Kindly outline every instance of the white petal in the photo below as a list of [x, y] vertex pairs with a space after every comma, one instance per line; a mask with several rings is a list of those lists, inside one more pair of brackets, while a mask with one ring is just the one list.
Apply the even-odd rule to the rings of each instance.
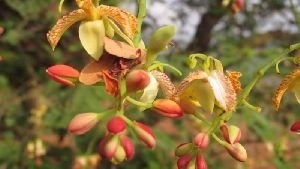
[[159, 84], [155, 78], [151, 73], [149, 73], [150, 81], [149, 85], [145, 88], [143, 93], [139, 100], [140, 102], [147, 103], [152, 103], [155, 99], [157, 96], [159, 88]]
[[104, 40], [105, 34], [105, 29], [104, 25], [103, 20], [98, 20], [94, 21], [86, 21], [81, 23], [79, 29], [79, 36], [81, 43], [88, 54], [96, 60], [100, 60], [99, 59], [103, 53]]

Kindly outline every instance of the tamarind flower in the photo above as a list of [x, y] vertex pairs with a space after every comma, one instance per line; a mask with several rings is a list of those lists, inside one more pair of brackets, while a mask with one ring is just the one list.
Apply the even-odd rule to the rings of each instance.
[[221, 108], [225, 111], [231, 111], [235, 109], [236, 101], [236, 93], [232, 84], [228, 77], [222, 72], [217, 70], [214, 70], [209, 73], [206, 73], [202, 71], [198, 71], [191, 73], [182, 81], [178, 87], [176, 93], [171, 97], [179, 103], [184, 112], [192, 114], [196, 112], [199, 107], [200, 107], [206, 112], [212, 113], [215, 105]]
[[79, 79], [80, 82], [86, 85], [94, 85], [102, 81], [104, 82], [106, 91], [113, 96], [118, 96], [119, 92], [121, 79], [134, 67], [140, 64], [144, 63], [145, 53], [144, 49], [134, 48], [130, 46], [125, 43], [113, 40], [106, 37], [104, 39], [104, 47], [105, 51], [102, 57], [97, 61], [94, 60], [92, 61], [84, 67], [80, 74]]
[[297, 100], [300, 104], [300, 69], [296, 69], [287, 75], [285, 77], [282, 81], [278, 88], [277, 89], [274, 96], [273, 97], [273, 105], [278, 112], [283, 95], [288, 91], [292, 91], [294, 93]]
[[79, 37], [82, 45], [89, 55], [97, 61], [103, 55], [104, 41], [105, 36], [111, 37], [113, 33], [114, 28], [121, 28], [124, 33], [129, 39], [133, 39], [133, 35], [134, 36], [137, 29], [137, 20], [135, 16], [119, 8], [104, 5], [96, 6], [93, 4], [92, 0], [76, 0], [77, 5], [79, 9], [73, 11], [68, 14], [57, 21], [56, 25], [48, 32], [47, 37], [52, 49], [54, 49], [62, 36], [67, 29], [72, 25], [77, 22], [81, 21], [79, 28]]

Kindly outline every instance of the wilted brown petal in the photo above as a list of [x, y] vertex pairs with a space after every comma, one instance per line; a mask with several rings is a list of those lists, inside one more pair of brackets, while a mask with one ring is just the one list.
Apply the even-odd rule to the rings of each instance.
[[107, 54], [104, 54], [100, 59], [99, 61], [93, 61], [84, 67], [80, 74], [79, 79], [80, 82], [86, 85], [93, 85], [101, 81], [102, 79], [102, 72], [112, 67], [114, 63], [115, 61], [116, 63], [117, 58]]
[[133, 39], [134, 36], [137, 30], [137, 20], [135, 16], [128, 12], [116, 7], [113, 7], [104, 5], [100, 5], [98, 8], [99, 14], [102, 16], [107, 16], [114, 20], [122, 29], [125, 34], [130, 38]]
[[145, 58], [146, 52], [142, 49], [135, 48], [123, 42], [113, 40], [109, 38], [105, 37], [104, 40], [104, 47], [106, 51], [107, 52], [115, 56], [128, 59], [135, 59], [139, 57]]
[[81, 20], [84, 20], [87, 16], [87, 14], [81, 9], [70, 12], [68, 15], [67, 15], [58, 20], [54, 27], [47, 33], [47, 38], [53, 50], [55, 48], [58, 42], [65, 31], [72, 25], [77, 22]]
[[155, 70], [151, 72], [154, 77], [155, 77], [158, 82], [161, 89], [166, 98], [170, 98], [175, 94], [176, 90], [175, 86], [174, 85], [170, 79], [165, 73]]
[[285, 77], [282, 81], [280, 85], [277, 89], [274, 96], [273, 97], [273, 106], [276, 108], [277, 112], [280, 106], [281, 100], [283, 96], [283, 95], [286, 91], [291, 89], [293, 88], [295, 84], [297, 79], [300, 79], [300, 69], [296, 69], [287, 75]]

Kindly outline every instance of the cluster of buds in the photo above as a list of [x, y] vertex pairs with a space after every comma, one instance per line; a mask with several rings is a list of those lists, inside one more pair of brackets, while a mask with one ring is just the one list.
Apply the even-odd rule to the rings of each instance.
[[239, 143], [241, 136], [241, 130], [237, 127], [233, 125], [228, 126], [227, 124], [222, 124], [220, 128], [222, 134], [224, 139], [228, 144], [225, 145], [225, 147], [229, 154], [235, 159], [241, 162], [245, 162], [247, 159], [247, 153], [244, 147]]
[[222, 6], [225, 8], [229, 6], [230, 5], [232, 13], [234, 13], [234, 14], [239, 12], [245, 8], [245, 4], [244, 4], [243, 0], [223, 0], [222, 2]]
[[207, 165], [205, 159], [203, 155], [203, 152], [208, 145], [209, 143], [209, 136], [205, 133], [198, 133], [194, 138], [193, 142], [187, 143], [182, 144], [177, 147], [175, 151], [175, 155], [179, 158], [177, 162], [177, 165], [178, 169], [207, 169]]
[[[118, 164], [122, 162], [126, 159], [127, 160], [131, 160], [134, 156], [135, 152], [135, 148], [134, 145], [131, 140], [127, 135], [126, 131], [127, 127], [126, 123], [121, 117], [117, 116], [116, 116], [107, 122], [107, 130], [108, 132], [104, 138], [102, 138], [99, 144], [99, 153], [101, 157], [109, 160], [115, 164]], [[153, 133], [151, 129], [144, 124], [137, 122], [133, 122], [133, 126], [132, 127], [139, 140], [148, 147], [151, 148], [155, 147], [156, 143], [156, 138]]]

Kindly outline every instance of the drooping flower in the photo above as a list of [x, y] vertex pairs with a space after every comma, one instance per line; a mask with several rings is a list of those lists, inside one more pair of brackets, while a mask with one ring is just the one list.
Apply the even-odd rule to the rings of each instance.
[[278, 112], [283, 95], [288, 91], [292, 91], [295, 95], [298, 102], [300, 103], [300, 69], [296, 69], [287, 75], [285, 77], [282, 81], [280, 85], [277, 89], [274, 96], [273, 97], [273, 105]]
[[77, 22], [82, 21], [79, 27], [79, 37], [82, 44], [86, 51], [97, 61], [103, 54], [104, 43], [104, 39], [106, 35], [110, 34], [108, 30], [112, 27], [120, 27], [124, 33], [128, 38], [132, 39], [137, 29], [137, 20], [135, 16], [119, 8], [103, 5], [98, 6], [94, 6], [92, 0], [76, 0], [77, 5], [80, 9], [75, 10], [71, 12], [67, 15], [58, 20], [55, 26], [48, 32], [47, 37], [52, 49], [55, 49], [56, 46], [61, 37], [68, 28], [72, 25]]
[[97, 61], [92, 61], [87, 65], [83, 69], [80, 74], [79, 79], [80, 82], [86, 85], [94, 85], [99, 82], [103, 81], [105, 85], [106, 91], [113, 96], [118, 96], [119, 94], [120, 83], [122, 78], [128, 73], [130, 69], [144, 62], [145, 53], [144, 49], [134, 48], [130, 46], [125, 43], [113, 40], [108, 38], [104, 38], [105, 45], [104, 46], [105, 52], [101, 58]]

